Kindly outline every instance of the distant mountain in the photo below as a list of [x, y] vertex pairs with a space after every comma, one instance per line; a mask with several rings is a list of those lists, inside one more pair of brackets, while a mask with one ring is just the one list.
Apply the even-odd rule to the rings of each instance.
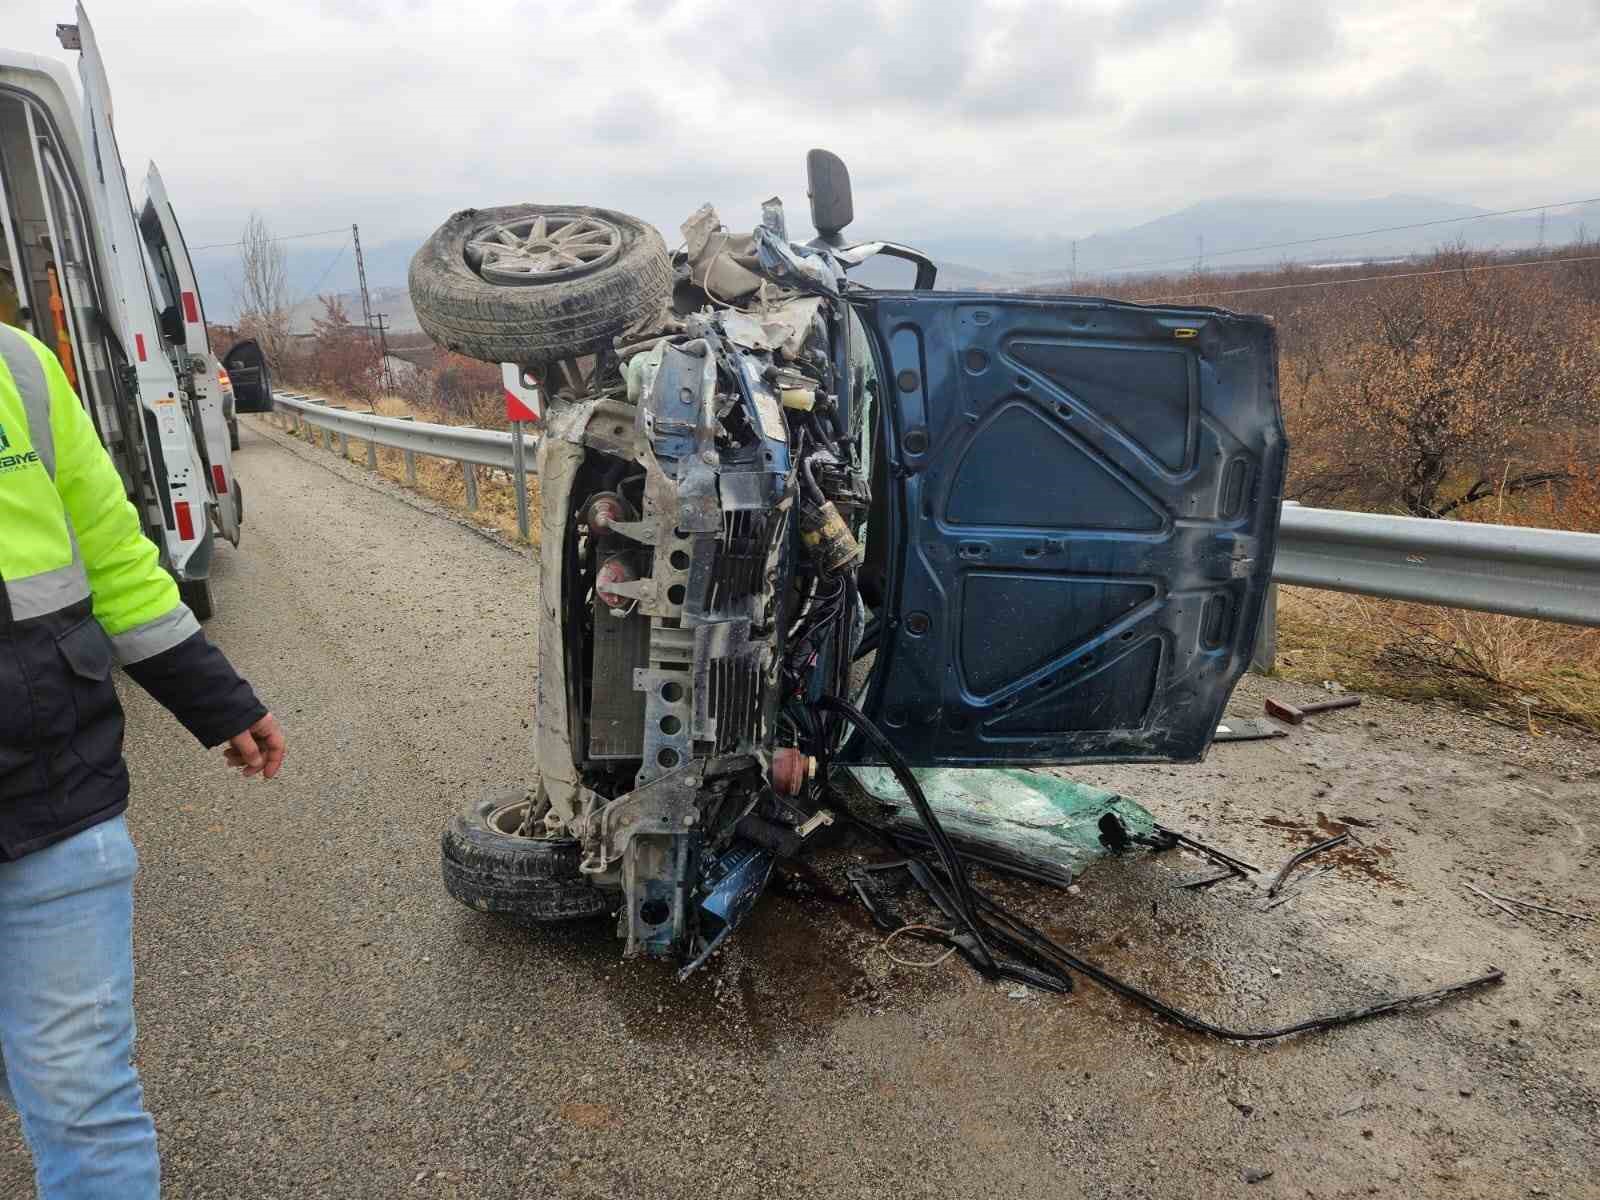
[[[1396, 195], [1357, 201], [1275, 199], [1232, 197], [1206, 201], [1131, 228], [1094, 234], [1076, 241], [1076, 270], [1079, 278], [1121, 273], [1180, 271], [1199, 263], [1208, 269], [1226, 270], [1277, 265], [1283, 261], [1312, 262], [1423, 254], [1460, 240], [1477, 249], [1512, 249], [1544, 244], [1570, 243], [1584, 231], [1600, 233], [1600, 204], [1550, 213], [1542, 224], [1538, 213], [1501, 217], [1480, 216], [1487, 210], [1418, 196]], [[985, 269], [1016, 282], [1066, 278], [1073, 269], [1073, 240], [1056, 235], [992, 235], [926, 238], [924, 246], [936, 257], [983, 264]]]
[[[1362, 200], [1284, 199], [1238, 196], [1204, 201], [1142, 224], [1076, 239], [1076, 278], [1090, 280], [1110, 274], [1169, 273], [1200, 265], [1212, 270], [1238, 270], [1296, 262], [1352, 261], [1427, 253], [1460, 240], [1473, 249], [1513, 249], [1570, 243], [1582, 234], [1600, 235], [1600, 204], [1552, 212], [1541, 221], [1538, 212], [1499, 217], [1482, 215], [1487, 210], [1421, 196], [1395, 195]], [[1051, 283], [1066, 285], [1073, 272], [1074, 239], [1055, 233], [932, 234], [919, 239], [913, 229], [895, 233], [924, 248], [939, 265], [940, 289], [995, 290]], [[307, 330], [320, 311], [317, 294], [341, 294], [348, 313], [360, 321], [360, 303], [349, 239], [341, 243], [284, 243], [296, 329]], [[385, 312], [397, 332], [415, 332], [418, 328], [404, 285], [410, 260], [422, 236], [363, 247], [375, 311]], [[229, 320], [236, 311], [237, 258], [231, 251], [217, 250], [195, 255], [210, 319]], [[853, 276], [876, 287], [908, 287], [915, 269], [903, 261], [883, 259], [866, 262]]]

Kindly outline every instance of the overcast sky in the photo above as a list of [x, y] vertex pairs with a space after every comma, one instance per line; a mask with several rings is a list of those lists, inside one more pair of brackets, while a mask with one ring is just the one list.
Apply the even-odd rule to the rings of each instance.
[[[915, 241], [968, 225], [1074, 235], [1136, 223], [1201, 199], [1233, 194], [1354, 197], [1406, 192], [1499, 208], [1600, 194], [1600, 0], [1429, 3], [1293, 0], [945, 0], [668, 3], [588, 0], [536, 3], [415, 0], [98, 0], [90, 9], [113, 86], [119, 142], [136, 178], [150, 156], [159, 162], [192, 244], [230, 239], [253, 208], [281, 235], [360, 222], [365, 241], [417, 236], [458, 208], [528, 200], [596, 203], [638, 213], [676, 239], [676, 225], [704, 200], [714, 200], [731, 226], [753, 226], [763, 197], [782, 194], [795, 218], [804, 214], [803, 153], [818, 144], [843, 154], [856, 181], [857, 232]], [[70, 18], [70, 0], [0, 0], [0, 45], [76, 61], [54, 41], [54, 23]]]

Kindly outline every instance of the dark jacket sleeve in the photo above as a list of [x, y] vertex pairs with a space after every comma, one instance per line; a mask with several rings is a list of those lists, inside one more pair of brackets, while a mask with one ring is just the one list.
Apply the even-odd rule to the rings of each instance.
[[220, 650], [209, 642], [200, 631], [159, 654], [125, 665], [125, 672], [178, 719], [204, 746], [213, 747], [244, 731], [267, 713], [248, 683], [237, 673]]

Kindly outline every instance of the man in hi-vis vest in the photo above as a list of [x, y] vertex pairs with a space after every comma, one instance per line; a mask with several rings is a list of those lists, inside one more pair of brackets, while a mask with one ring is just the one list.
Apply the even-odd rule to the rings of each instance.
[[248, 775], [276, 776], [284, 756], [284, 737], [276, 721], [200, 628], [143, 533], [121, 479], [53, 353], [12, 326], [0, 325], [0, 1097], [15, 1105], [34, 1158], [40, 1196], [47, 1200], [154, 1200], [160, 1188], [155, 1134], [133, 1066], [132, 885], [137, 860], [123, 817], [130, 783], [122, 756], [123, 714], [110, 676], [116, 662], [207, 747], [228, 743], [224, 758]]

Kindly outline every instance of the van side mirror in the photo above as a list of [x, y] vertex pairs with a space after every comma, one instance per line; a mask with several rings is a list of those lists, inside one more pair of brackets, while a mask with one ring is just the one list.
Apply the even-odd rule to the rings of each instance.
[[853, 200], [848, 170], [840, 157], [824, 149], [811, 149], [807, 155], [808, 192], [813, 226], [824, 240], [833, 240], [853, 219]]

